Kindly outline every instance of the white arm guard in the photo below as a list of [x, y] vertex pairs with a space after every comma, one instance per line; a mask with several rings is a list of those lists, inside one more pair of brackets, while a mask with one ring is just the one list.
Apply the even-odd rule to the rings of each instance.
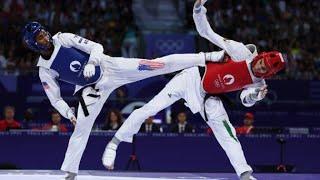
[[260, 80], [262, 81], [253, 84], [249, 87], [246, 88], [241, 92], [240, 97], [241, 100], [243, 105], [247, 107], [249, 107], [253, 106], [256, 102], [261, 100], [265, 97], [260, 90], [260, 89], [266, 85], [266, 82], [264, 80]]
[[255, 92], [255, 89], [253, 88], [248, 88], [246, 89], [245, 89], [241, 92], [240, 97], [241, 101], [244, 106], [249, 107], [253, 106], [256, 102], [256, 101], [251, 98], [251, 94]]

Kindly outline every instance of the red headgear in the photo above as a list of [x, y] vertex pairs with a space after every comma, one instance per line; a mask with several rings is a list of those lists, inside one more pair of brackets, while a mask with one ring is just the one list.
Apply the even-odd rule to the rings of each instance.
[[259, 54], [253, 59], [252, 63], [252, 67], [259, 61], [257, 60], [263, 59], [265, 65], [267, 69], [266, 73], [253, 72], [253, 73], [256, 77], [263, 78], [269, 78], [281, 70], [285, 67], [285, 62], [283, 58], [281, 53], [277, 51], [271, 51], [269, 52], [263, 52]]
[[245, 118], [250, 119], [254, 119], [254, 115], [250, 112], [246, 112], [248, 113], [245, 113]]

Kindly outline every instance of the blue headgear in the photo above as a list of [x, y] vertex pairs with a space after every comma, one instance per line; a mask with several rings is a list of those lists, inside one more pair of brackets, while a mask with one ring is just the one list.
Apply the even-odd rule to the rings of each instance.
[[52, 42], [52, 38], [49, 32], [47, 31], [45, 29], [40, 23], [36, 22], [31, 22], [27, 24], [26, 24], [22, 32], [23, 40], [23, 41], [29, 49], [34, 50], [32, 51], [38, 52], [43, 51], [48, 49], [49, 47], [42, 45], [38, 44], [36, 40], [36, 36], [37, 36], [39, 32], [44, 31], [46, 31], [46, 32], [49, 37], [49, 41]]

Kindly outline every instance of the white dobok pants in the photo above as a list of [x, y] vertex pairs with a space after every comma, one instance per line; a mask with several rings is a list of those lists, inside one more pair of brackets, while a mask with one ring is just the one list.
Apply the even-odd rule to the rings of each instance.
[[[201, 78], [197, 67], [193, 67], [185, 70], [178, 74], [166, 85], [164, 89], [149, 102], [142, 107], [133, 111], [123, 124], [120, 129], [116, 132], [115, 137], [121, 141], [132, 142], [133, 137], [139, 130], [144, 120], [169, 106], [178, 100], [182, 98], [186, 101], [186, 105], [190, 108], [193, 113], [200, 112], [200, 113], [204, 119], [204, 107], [203, 102], [204, 98], [204, 94], [201, 88]], [[206, 100], [205, 106], [208, 119], [207, 123], [210, 127], [219, 143], [226, 153], [238, 176], [242, 173], [253, 169], [247, 164], [247, 163], [240, 143], [236, 135], [235, 129], [229, 121], [229, 119], [222, 102], [219, 97], [211, 97]]]
[[[154, 76], [173, 72], [195, 66], [205, 66], [205, 60], [203, 52], [198, 54], [176, 54], [154, 59], [156, 61], [165, 63], [164, 68], [153, 70], [139, 70], [138, 68], [142, 59], [134, 58], [111, 57], [104, 55], [105, 60], [103, 60], [101, 65], [103, 72], [102, 78], [97, 82], [96, 86], [99, 90], [100, 97], [90, 103], [87, 107], [89, 114], [86, 118], [81, 106], [78, 106], [77, 123], [70, 139], [63, 163], [61, 167], [61, 170], [74, 173], [78, 173], [80, 161], [88, 140], [92, 127], [104, 104], [111, 92], [117, 88], [125, 84], [134, 82]], [[83, 97], [85, 101], [87, 97]]]

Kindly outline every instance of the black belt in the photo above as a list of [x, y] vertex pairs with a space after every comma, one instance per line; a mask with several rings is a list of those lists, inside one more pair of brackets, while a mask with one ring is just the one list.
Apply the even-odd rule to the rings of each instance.
[[203, 79], [205, 72], [205, 67], [199, 67], [201, 66], [198, 67], [201, 79]]
[[[85, 117], [89, 116], [89, 112], [86, 104], [85, 103], [85, 102], [82, 96], [82, 93], [84, 89], [91, 86], [93, 88], [94, 88], [94, 85], [90, 85], [90, 86], [86, 86], [80, 89], [75, 95], [78, 99], [82, 108], [83, 112], [85, 116]], [[90, 94], [88, 94], [88, 96], [96, 98], [100, 97], [100, 95]], [[94, 89], [97, 91], [99, 91], [99, 89]]]
[[[207, 100], [211, 97], [219, 97], [223, 103], [225, 103], [231, 107], [233, 107], [235, 105], [234, 102], [233, 102], [224, 94], [214, 94], [205, 92], [205, 96], [203, 101], [204, 109], [204, 115], [205, 121], [208, 121], [207, 113], [206, 111], [205, 104]], [[203, 78], [205, 73], [205, 67], [198, 67], [200, 76], [202, 81]]]
[[[207, 100], [208, 99], [213, 95], [206, 93], [205, 92], [205, 96], [203, 101], [204, 111], [204, 115], [205, 121], [208, 121], [207, 112], [206, 113], [205, 103]], [[205, 73], [205, 67], [201, 67], [199, 66], [198, 68], [201, 79], [201, 82], [203, 78]]]

